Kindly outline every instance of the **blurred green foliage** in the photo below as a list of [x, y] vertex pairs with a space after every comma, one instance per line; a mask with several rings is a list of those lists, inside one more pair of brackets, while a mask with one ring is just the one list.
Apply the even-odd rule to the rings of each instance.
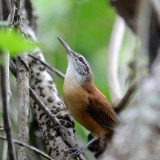
[[7, 51], [9, 51], [11, 57], [15, 55], [17, 55], [29, 50], [33, 49], [34, 48], [34, 44], [30, 41], [26, 39], [19, 35], [19, 34], [16, 30], [12, 30], [12, 31], [8, 29], [1, 29], [0, 32], [0, 50], [5, 53]]

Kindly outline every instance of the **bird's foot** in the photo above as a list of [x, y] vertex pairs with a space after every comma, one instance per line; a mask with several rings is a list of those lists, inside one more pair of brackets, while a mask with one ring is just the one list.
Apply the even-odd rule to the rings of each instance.
[[69, 150], [73, 152], [74, 153], [69, 154], [69, 156], [77, 156], [82, 153], [86, 154], [85, 153], [84, 149], [86, 148], [92, 143], [96, 140], [96, 138], [92, 138], [94, 139], [91, 139], [88, 143], [83, 146], [79, 148], [70, 148]]
[[71, 156], [75, 157], [82, 153], [85, 154], [84, 148], [85, 149], [87, 147], [83, 146], [79, 148], [70, 148], [69, 150], [73, 152], [74, 153], [70, 153], [69, 156]]

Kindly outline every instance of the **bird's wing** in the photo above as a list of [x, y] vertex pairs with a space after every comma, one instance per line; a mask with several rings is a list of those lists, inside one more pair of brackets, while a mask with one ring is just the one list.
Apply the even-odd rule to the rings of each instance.
[[109, 129], [113, 130], [118, 124], [118, 122], [115, 112], [114, 114], [114, 110], [110, 107], [110, 105], [106, 99], [104, 98], [95, 98], [89, 97], [88, 100], [89, 98], [89, 103], [86, 108], [87, 110], [87, 112], [92, 119], [93, 119], [99, 124], [103, 127]]

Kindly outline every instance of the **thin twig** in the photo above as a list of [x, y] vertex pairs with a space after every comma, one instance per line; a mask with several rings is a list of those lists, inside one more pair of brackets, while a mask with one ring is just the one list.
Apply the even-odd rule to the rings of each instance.
[[41, 62], [41, 64], [42, 64], [52, 71], [58, 75], [62, 78], [64, 79], [65, 78], [65, 74], [64, 74], [58, 70], [52, 67], [52, 66], [45, 62], [41, 60], [37, 57], [33, 55], [29, 54], [28, 56], [29, 56]]
[[[13, 142], [18, 145], [23, 146], [37, 153], [50, 160], [54, 160], [54, 159], [46, 154], [42, 151], [36, 148], [25, 143], [15, 139], [13, 139]], [[6, 140], [6, 137], [0, 135], [0, 139]]]
[[122, 97], [122, 96], [121, 90], [118, 78], [118, 58], [120, 51], [121, 44], [123, 39], [125, 29], [125, 25], [123, 20], [118, 16], [117, 15], [112, 33], [110, 42], [108, 51], [107, 64], [107, 68], [106, 66], [107, 72], [107, 77], [109, 89], [109, 91], [111, 99], [113, 105], [115, 105], [119, 102]]
[[127, 105], [131, 97], [135, 91], [136, 90], [137, 82], [134, 82], [128, 89], [126, 93], [121, 100], [116, 106], [113, 106], [114, 109], [116, 113], [120, 113]]
[[7, 79], [7, 74], [6, 76], [7, 69], [4, 68], [7, 67], [5, 62], [5, 58], [4, 60], [4, 64], [5, 63], [3, 67], [1, 64], [0, 68], [1, 72], [1, 89], [2, 97], [3, 109], [3, 113], [4, 125], [5, 123], [4, 127], [7, 138], [8, 144], [9, 155], [10, 159], [15, 160], [15, 151], [14, 146], [12, 141], [11, 126], [11, 125], [8, 113], [9, 113], [9, 97], [7, 96], [9, 96], [8, 92], [9, 94], [8, 88], [10, 84], [9, 83], [9, 79]]
[[41, 108], [50, 118], [51, 120], [52, 118], [52, 122], [53, 121], [55, 125], [60, 126], [61, 126], [61, 125], [58, 120], [51, 112], [45, 105], [38, 97], [32, 88], [30, 86], [30, 95], [33, 99]]

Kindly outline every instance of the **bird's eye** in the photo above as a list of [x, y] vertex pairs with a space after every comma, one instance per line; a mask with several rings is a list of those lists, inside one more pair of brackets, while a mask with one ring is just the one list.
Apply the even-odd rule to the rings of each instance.
[[82, 63], [83, 59], [82, 57], [81, 57], [79, 57], [79, 61], [81, 61]]

